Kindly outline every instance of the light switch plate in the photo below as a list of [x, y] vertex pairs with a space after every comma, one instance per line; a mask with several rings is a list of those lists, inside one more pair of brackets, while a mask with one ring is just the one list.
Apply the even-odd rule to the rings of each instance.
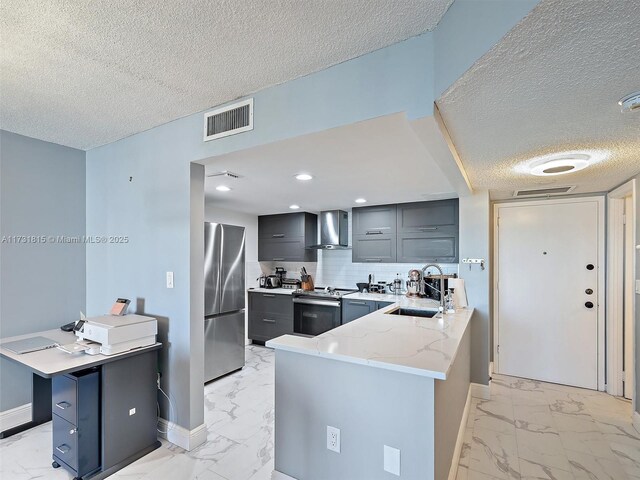
[[388, 472], [397, 476], [400, 476], [400, 450], [386, 445], [384, 445], [384, 471]]
[[173, 272], [166, 272], [166, 288], [170, 288], [170, 289], [174, 288], [174, 279]]

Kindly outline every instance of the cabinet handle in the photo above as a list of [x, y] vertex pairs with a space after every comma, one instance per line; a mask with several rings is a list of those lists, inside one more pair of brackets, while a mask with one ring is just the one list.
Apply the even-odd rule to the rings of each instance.
[[263, 318], [263, 322], [268, 323], [276, 324], [276, 320], [269, 319]]
[[380, 262], [383, 260], [379, 258], [378, 259], [366, 258], [367, 259], [363, 259], [367, 262]]
[[283, 261], [286, 259], [284, 258], [273, 258], [273, 261]]
[[273, 298], [277, 295], [273, 294], [263, 294], [263, 297]]
[[55, 404], [57, 405], [55, 406], [63, 410], [64, 410], [70, 407], [71, 405], [71, 404], [65, 401]]
[[55, 447], [57, 451], [58, 451], [63, 454], [65, 454], [69, 452], [70, 451], [70, 447], [68, 445], [64, 444]]
[[376, 230], [378, 231], [368, 231], [367, 230], [366, 235], [381, 235], [384, 233], [380, 230]]
[[421, 231], [434, 231], [438, 229], [438, 227], [422, 227], [418, 229]]
[[273, 233], [272, 238], [284, 238], [285, 236], [285, 234], [274, 234]]
[[350, 301], [347, 303], [354, 305], [367, 305], [366, 302], [362, 301]]

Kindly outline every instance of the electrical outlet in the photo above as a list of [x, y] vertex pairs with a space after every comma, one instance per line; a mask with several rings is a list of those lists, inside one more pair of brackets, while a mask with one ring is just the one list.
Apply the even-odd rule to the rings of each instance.
[[337, 427], [327, 426], [327, 449], [335, 452], [340, 454], [340, 431]]
[[170, 289], [174, 288], [174, 277], [173, 272], [166, 272], [166, 288]]

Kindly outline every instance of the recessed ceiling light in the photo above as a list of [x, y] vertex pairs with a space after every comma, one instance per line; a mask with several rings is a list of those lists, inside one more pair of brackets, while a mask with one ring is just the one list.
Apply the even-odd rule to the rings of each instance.
[[231, 190], [231, 188], [224, 185], [220, 185], [216, 187], [216, 190], [223, 192], [227, 192]]
[[294, 204], [289, 206], [290, 209], [295, 210], [299, 209], [301, 207], [298, 205]]
[[623, 112], [640, 111], [640, 92], [635, 92], [631, 94], [624, 97], [617, 102], [621, 107], [621, 111]]
[[301, 174], [298, 174], [294, 177], [298, 180], [305, 181], [311, 180], [313, 177], [312, 175], [304, 173], [300, 173]]
[[362, 203], [366, 203], [366, 199], [362, 198], [359, 198], [355, 200], [355, 202], [360, 204]]

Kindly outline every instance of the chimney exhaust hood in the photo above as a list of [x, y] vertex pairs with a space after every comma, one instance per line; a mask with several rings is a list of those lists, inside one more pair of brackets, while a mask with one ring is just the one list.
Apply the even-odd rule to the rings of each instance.
[[332, 210], [330, 211], [324, 211], [320, 213], [320, 229], [321, 237], [320, 244], [308, 247], [308, 249], [328, 250], [351, 249], [348, 245], [348, 213], [341, 210]]

